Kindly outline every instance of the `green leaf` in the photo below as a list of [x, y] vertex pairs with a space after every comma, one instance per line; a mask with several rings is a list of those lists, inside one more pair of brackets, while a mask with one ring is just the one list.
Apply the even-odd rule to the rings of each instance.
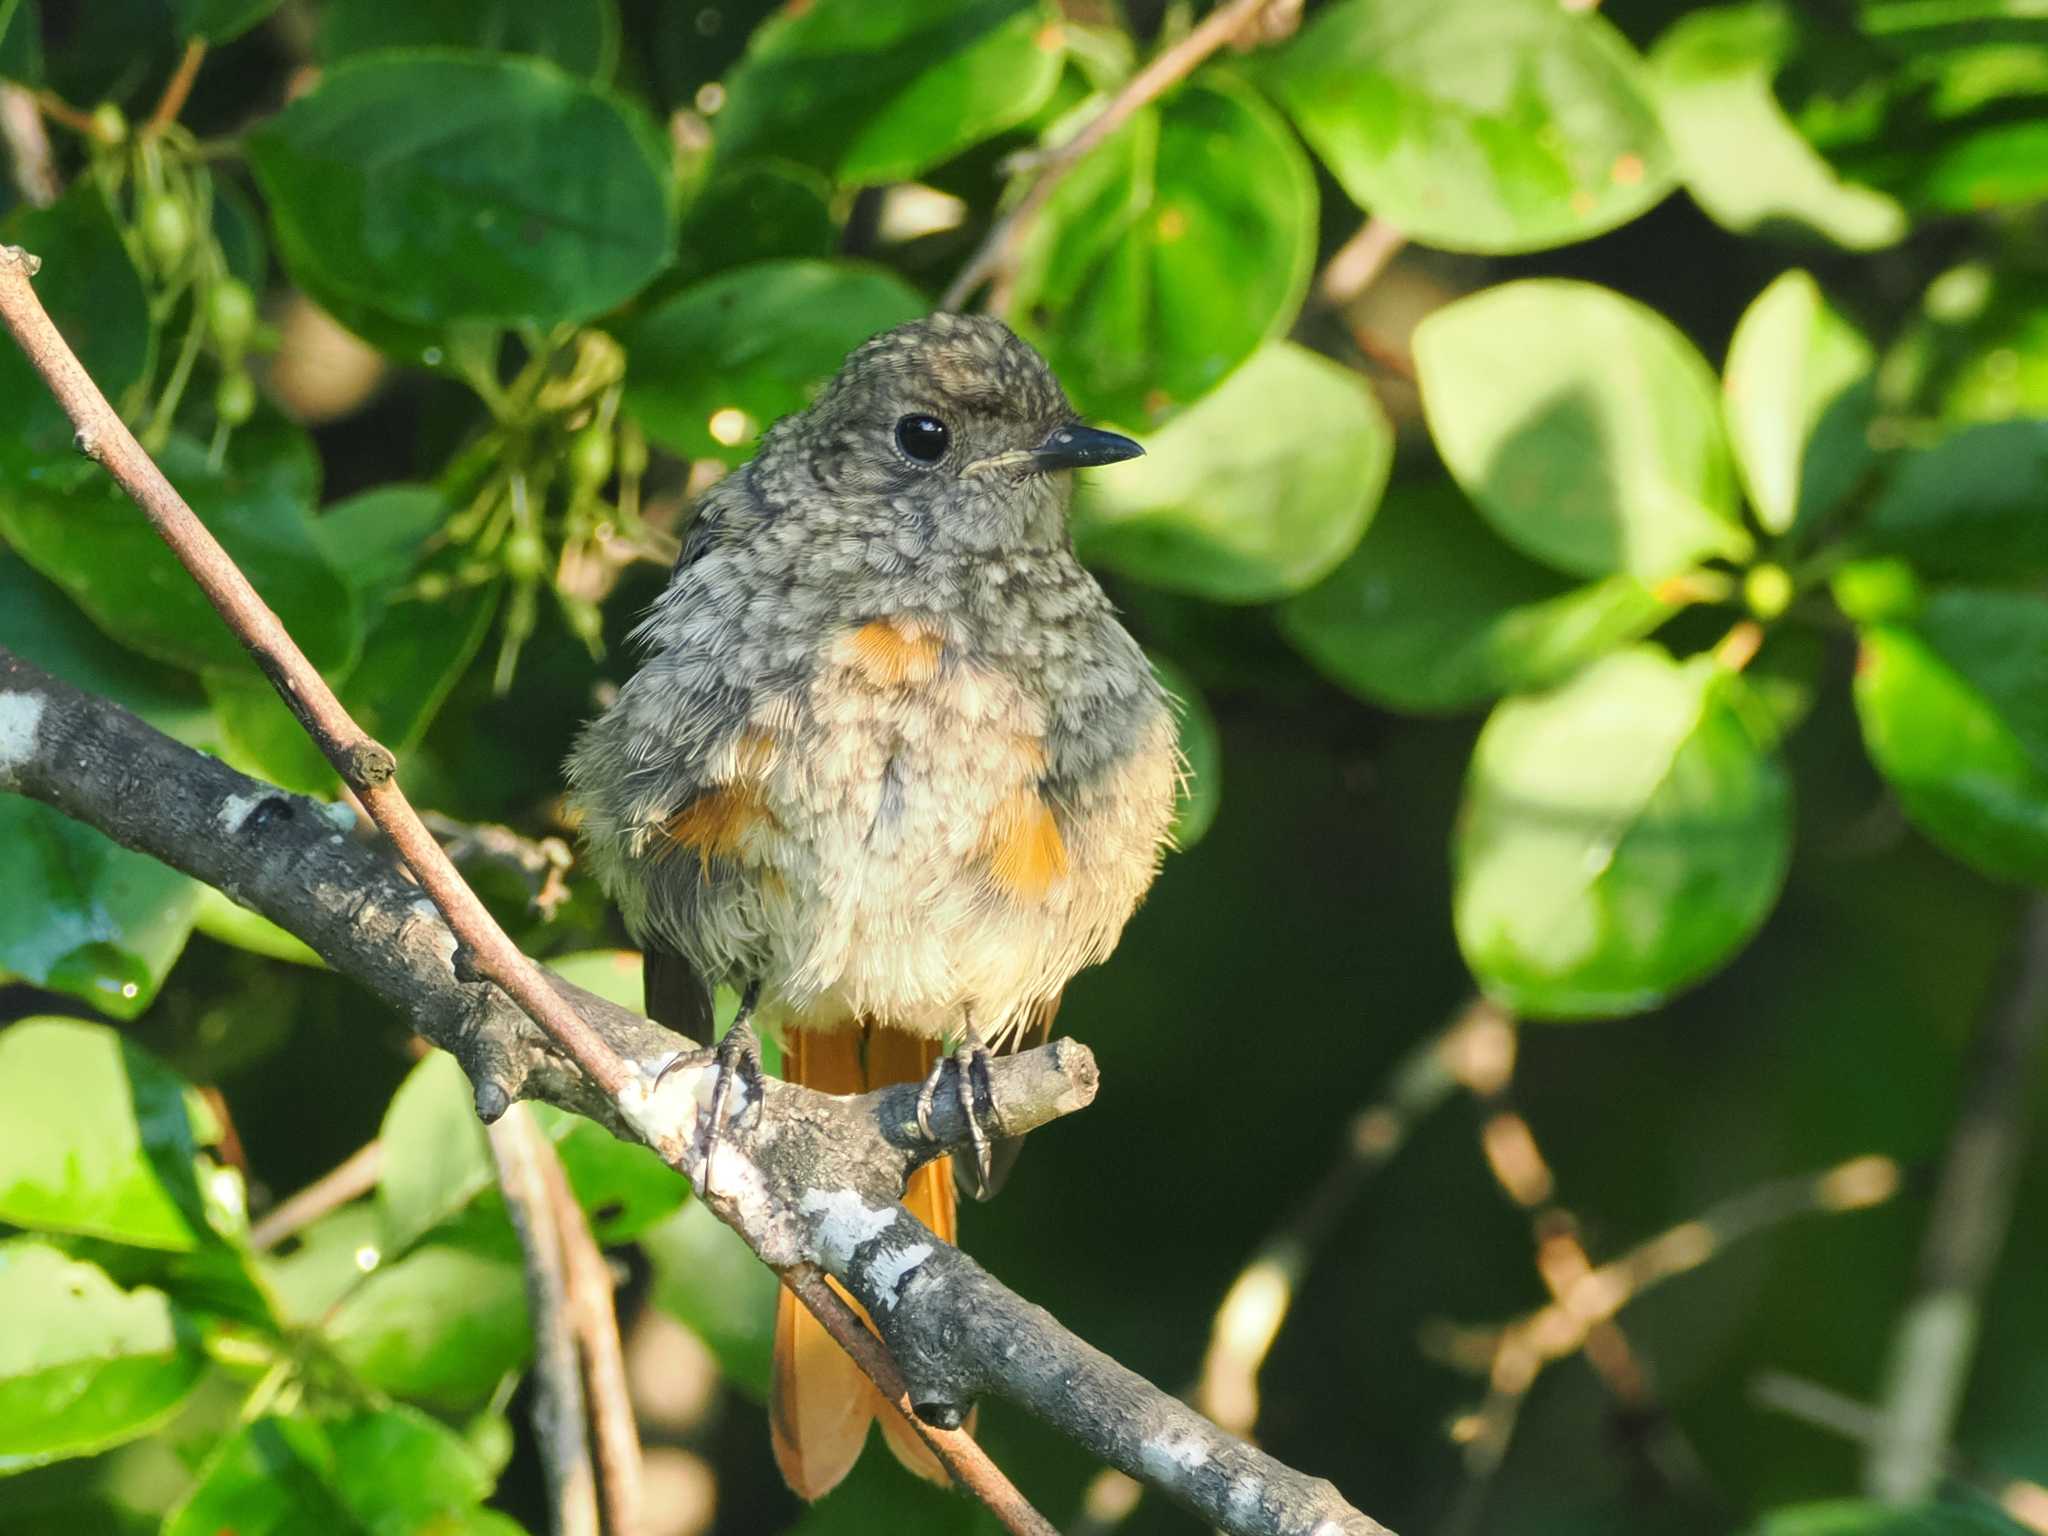
[[838, 229], [830, 208], [831, 185], [822, 175], [800, 164], [772, 161], [752, 161], [718, 171], [689, 206], [680, 230], [676, 263], [670, 277], [693, 281], [746, 264], [776, 259], [829, 257], [837, 243]]
[[346, 1536], [408, 1536], [437, 1529], [440, 1518], [462, 1519], [491, 1492], [491, 1480], [462, 1439], [423, 1414], [400, 1406], [339, 1419], [266, 1417], [248, 1425], [222, 1443], [205, 1464], [191, 1493], [165, 1520], [162, 1536], [299, 1536], [315, 1532]]
[[533, 1348], [521, 1267], [517, 1259], [480, 1254], [457, 1247], [430, 1243], [378, 1269], [341, 1299], [321, 1328], [322, 1337], [344, 1364], [367, 1386], [448, 1413], [471, 1411], [489, 1401], [505, 1377], [523, 1368]]
[[[253, 664], [205, 596], [131, 501], [96, 466], [73, 460], [25, 482], [0, 483], [0, 530], [22, 557], [60, 587], [107, 633], [131, 648], [175, 665], [254, 676]], [[308, 507], [274, 464], [245, 470], [232, 461], [219, 469], [209, 466], [204, 448], [176, 436], [159, 456], [159, 464], [321, 671], [336, 673], [353, 661], [360, 639], [360, 611], [311, 538]]]
[[1284, 123], [1259, 97], [1225, 77], [1211, 76], [1140, 112], [1066, 175], [1048, 198], [1018, 252], [1010, 315], [1018, 331], [1039, 346], [1083, 413], [1139, 426], [1151, 425], [1217, 386], [1264, 342], [1281, 334], [1295, 319], [1310, 276], [1317, 234], [1317, 196], [1312, 167]]
[[747, 1247], [742, 1239], [701, 1204], [693, 1201], [642, 1237], [642, 1245], [653, 1267], [653, 1304], [688, 1327], [712, 1350], [725, 1377], [757, 1400], [766, 1400], [770, 1375], [775, 1299], [779, 1287], [774, 1275]]
[[[133, 405], [130, 397], [148, 374], [154, 343], [146, 293], [97, 184], [82, 177], [49, 209], [17, 208], [0, 225], [0, 244], [14, 244], [42, 260], [34, 284], [39, 300], [88, 373], [117, 407]], [[74, 464], [73, 427], [11, 336], [0, 348], [0, 400], [8, 401], [8, 428], [0, 434], [0, 476], [9, 482], [38, 477], [54, 464]]]
[[145, 1434], [168, 1418], [191, 1392], [206, 1364], [199, 1342], [161, 1293], [151, 1290], [122, 1291], [99, 1269], [40, 1241], [18, 1237], [0, 1242], [0, 1341], [0, 1475], [63, 1458], [87, 1455]]
[[1789, 857], [1790, 789], [1780, 764], [1730, 698], [1743, 684], [1705, 656], [1681, 664], [1647, 645], [1608, 656], [1553, 693], [1506, 700], [1491, 715], [1476, 745], [1454, 843], [1454, 919], [1461, 950], [1487, 992], [1518, 1013], [1551, 1020], [1612, 1016], [1642, 1011], [1718, 969], [1754, 934], [1776, 901]]
[[1153, 669], [1170, 696], [1176, 712], [1183, 775], [1177, 789], [1175, 818], [1171, 830], [1172, 847], [1185, 852], [1201, 840], [1213, 823], [1220, 806], [1222, 787], [1222, 752], [1218, 725], [1200, 689], [1185, 671], [1164, 657], [1150, 656]]
[[1343, 0], [1322, 10], [1265, 71], [1265, 77], [1346, 192], [1361, 205], [1424, 243], [1446, 249], [1497, 253], [1535, 250], [1580, 240], [1627, 222], [1664, 197], [1673, 183], [1671, 157], [1649, 97], [1641, 61], [1613, 26], [1588, 8], [1568, 9], [1549, 0]]
[[2048, 271], [1972, 260], [1950, 269], [1927, 286], [1919, 315], [1886, 358], [1881, 377], [1887, 404], [1904, 411], [1934, 414], [1955, 425], [2048, 415]]
[[1087, 478], [1073, 519], [1075, 543], [1084, 559], [1163, 587], [1225, 602], [1263, 602], [1300, 590], [1316, 581], [1354, 546], [1371, 518], [1391, 466], [1394, 433], [1363, 378], [1289, 341], [1267, 344], [1221, 386], [1146, 439], [1146, 457]]
[[551, 958], [547, 967], [564, 979], [621, 1007], [640, 1013], [644, 1005], [643, 961], [640, 952], [620, 949], [582, 951]]
[[262, 956], [316, 968], [324, 967], [325, 961], [300, 939], [210, 887], [202, 886], [200, 902], [195, 917], [195, 929], [212, 940]]
[[1823, 239], [1857, 251], [1896, 243], [1908, 229], [1905, 213], [1895, 199], [1874, 189], [1846, 182], [1801, 135], [1773, 94], [1772, 78], [1792, 48], [1796, 29], [1785, 5], [1774, 0], [1715, 6], [1683, 16], [1658, 39], [1649, 56], [1659, 111], [1688, 191], [1713, 220], [1736, 233]]
[[673, 1213], [690, 1194], [689, 1182], [644, 1145], [623, 1141], [593, 1121], [546, 1105], [531, 1106], [536, 1119], [554, 1143], [578, 1203], [587, 1214], [599, 1243], [608, 1246], [626, 1242]]
[[881, 6], [866, 0], [817, 0], [813, 4], [786, 7], [752, 34], [746, 56], [727, 79], [727, 101], [716, 120], [719, 154], [728, 161], [771, 155], [813, 165], [845, 183], [870, 184], [910, 179], [1033, 115], [1051, 94], [1064, 58], [1059, 12], [1044, 0], [900, 0]]
[[487, 53], [530, 55], [547, 59], [571, 74], [600, 79], [610, 72], [618, 51], [619, 20], [609, 0], [418, 0], [401, 6], [386, 0], [333, 0], [320, 11], [319, 55], [329, 66], [358, 54], [386, 49], [443, 46], [473, 49]]
[[38, 10], [33, 0], [0, 0], [0, 78], [33, 87], [42, 82], [43, 60]]
[[1802, 130], [1847, 177], [1879, 187], [1918, 211], [1974, 214], [1998, 207], [2031, 205], [2048, 191], [2048, 16], [2008, 0], [1854, 0], [1842, 6], [1798, 8], [1798, 43], [1777, 78], [1777, 90]]
[[287, 789], [331, 799], [340, 787], [336, 772], [266, 679], [245, 673], [208, 672], [202, 677], [220, 734], [220, 756], [241, 771]]
[[1430, 433], [1454, 478], [1500, 535], [1537, 560], [1583, 577], [1624, 571], [1653, 582], [1709, 557], [1744, 558], [1752, 543], [1739, 524], [1734, 476], [1721, 423], [1716, 379], [1692, 345], [1660, 315], [1610, 290], [1574, 281], [1532, 278], [1487, 290], [1437, 310], [1415, 331], [1414, 350]]
[[384, 1152], [377, 1199], [385, 1218], [387, 1250], [399, 1252], [460, 1211], [482, 1191], [495, 1185], [495, 1172], [484, 1128], [477, 1118], [468, 1079], [452, 1056], [436, 1050], [421, 1061], [405, 1079], [387, 1108], [380, 1131]]
[[464, 320], [545, 326], [587, 319], [619, 305], [646, 284], [667, 261], [676, 218], [668, 153], [639, 110], [538, 60], [431, 53], [377, 55], [342, 64], [246, 140], [250, 162], [269, 202], [287, 264], [308, 270], [323, 287], [415, 325], [436, 326]]
[[1675, 609], [1644, 582], [1623, 573], [1580, 586], [1522, 557], [1494, 537], [1452, 485], [1434, 482], [1400, 489], [1386, 499], [1361, 544], [1322, 584], [1283, 605], [1278, 614], [1281, 630], [1327, 677], [1372, 701], [1412, 713], [1460, 711], [1508, 692], [1552, 686], [1606, 652], [1655, 630]]
[[1747, 1536], [2008, 1536], [2014, 1526], [1988, 1510], [1957, 1504], [1932, 1504], [1901, 1506], [1870, 1501], [1844, 1499], [1787, 1506], [1767, 1512], [1748, 1529]]
[[2048, 419], [2019, 419], [1966, 429], [1904, 459], [1872, 509], [1869, 530], [1873, 544], [1911, 559], [1926, 574], [1999, 580], [2048, 568]]
[[925, 313], [927, 303], [897, 277], [878, 268], [812, 261], [773, 261], [742, 267], [688, 288], [642, 317], [627, 333], [627, 403], [654, 440], [689, 458], [717, 457], [735, 464], [752, 454], [752, 439], [777, 418], [806, 408], [817, 389], [835, 373], [849, 352], [872, 335]]
[[1864, 629], [1854, 692], [1866, 747], [1914, 824], [1944, 849], [1994, 877], [2048, 884], [2048, 658], [2048, 601], [2026, 593], [1951, 590], [1928, 597], [1915, 624], [1878, 624]]
[[1874, 350], [1868, 341], [1830, 306], [1809, 274], [1793, 269], [1776, 279], [1746, 310], [1731, 341], [1724, 377], [1723, 406], [1729, 436], [1757, 522], [1770, 533], [1783, 535], [1798, 522], [1824, 513], [1848, 493], [1873, 460], [1867, 430], [1875, 411]]
[[179, 34], [183, 37], [218, 45], [231, 41], [263, 20], [279, 6], [280, 0], [170, 0], [170, 6]]
[[0, 901], [0, 971], [82, 1000], [115, 1019], [133, 1019], [151, 1004], [188, 938], [202, 890], [197, 883], [142, 854], [131, 852], [50, 807], [16, 796], [0, 794], [0, 849], [6, 849], [6, 901]]
[[71, 1233], [160, 1250], [190, 1250], [209, 1235], [196, 1163], [198, 1153], [187, 1085], [167, 1068], [108, 1026], [55, 1018], [31, 1018], [0, 1029], [0, 1221], [35, 1230]]

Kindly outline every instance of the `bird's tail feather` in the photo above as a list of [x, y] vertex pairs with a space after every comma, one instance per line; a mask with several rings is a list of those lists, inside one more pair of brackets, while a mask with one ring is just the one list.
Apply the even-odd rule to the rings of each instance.
[[[926, 1444], [787, 1289], [778, 1293], [770, 1415], [773, 1449], [784, 1478], [800, 1497], [815, 1501], [842, 1480], [862, 1451], [871, 1419], [879, 1421], [892, 1452], [910, 1471], [943, 1485], [951, 1481]], [[791, 1031], [785, 1053], [785, 1074], [790, 1080], [829, 1094], [856, 1093], [895, 1082], [923, 1080], [940, 1055], [940, 1042], [873, 1025], [827, 1032]], [[949, 1158], [926, 1164], [910, 1180], [905, 1196], [906, 1207], [946, 1243], [957, 1240], [956, 1199]]]

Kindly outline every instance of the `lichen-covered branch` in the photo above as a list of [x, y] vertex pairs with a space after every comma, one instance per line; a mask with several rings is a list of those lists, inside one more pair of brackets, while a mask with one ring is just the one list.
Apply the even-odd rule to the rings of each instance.
[[[346, 835], [346, 811], [279, 790], [170, 739], [112, 703], [82, 692], [0, 648], [0, 790], [32, 797], [219, 889], [306, 941], [338, 971], [366, 985], [463, 1064], [490, 1118], [520, 1099], [541, 1099], [584, 1114], [657, 1149], [805, 1300], [830, 1311], [829, 1272], [878, 1319], [879, 1344], [841, 1303], [832, 1317], [890, 1394], [916, 1408], [942, 1458], [1017, 1530], [1050, 1531], [956, 1424], [977, 1395], [1001, 1396], [1043, 1416], [1093, 1453], [1240, 1536], [1370, 1536], [1384, 1528], [1345, 1502], [1333, 1487], [1268, 1458], [1084, 1343], [916, 1222], [898, 1203], [907, 1174], [931, 1158], [971, 1143], [956, 1091], [936, 1094], [929, 1139], [917, 1128], [917, 1084], [841, 1099], [770, 1079], [733, 1093], [732, 1118], [708, 1159], [703, 1131], [716, 1071], [706, 1051], [639, 1016], [558, 980], [553, 984], [625, 1070], [625, 1090], [607, 1096], [494, 985], [458, 973], [456, 939], [441, 914], [379, 849]], [[1084, 1047], [1066, 1040], [992, 1062], [981, 1121], [998, 1136], [1020, 1135], [1091, 1102], [1097, 1085], [1093, 1059]]]

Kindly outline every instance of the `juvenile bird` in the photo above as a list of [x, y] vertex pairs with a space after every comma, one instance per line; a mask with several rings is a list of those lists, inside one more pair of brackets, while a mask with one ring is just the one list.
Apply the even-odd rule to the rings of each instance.
[[[702, 1039], [709, 1036], [711, 985], [730, 985], [783, 1041], [788, 1078], [842, 1094], [933, 1074], [947, 1048], [1010, 1050], [1045, 1040], [1065, 982], [1108, 954], [1156, 870], [1173, 811], [1179, 753], [1167, 700], [1146, 659], [1070, 549], [1071, 470], [1139, 455], [1136, 442], [1081, 424], [1042, 358], [995, 319], [940, 314], [879, 335], [856, 350], [811, 408], [770, 428], [753, 460], [708, 492], [666, 589], [636, 633], [646, 659], [573, 750], [568, 773], [591, 862], [645, 951], [649, 1015]], [[876, 1416], [899, 1460], [944, 1482], [930, 1451], [787, 1290], [778, 1296], [771, 1424], [776, 1460], [799, 1496], [819, 1498], [850, 1470]], [[915, 1175], [905, 1202], [940, 1238], [956, 1238], [954, 1175], [944, 1158]], [[982, 1194], [994, 1172], [985, 1157], [961, 1181]]]

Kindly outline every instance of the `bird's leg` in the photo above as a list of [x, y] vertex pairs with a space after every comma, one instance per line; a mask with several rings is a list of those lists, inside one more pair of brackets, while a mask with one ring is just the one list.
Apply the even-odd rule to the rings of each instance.
[[749, 982], [742, 992], [739, 1009], [732, 1023], [713, 1048], [712, 1056], [716, 1071], [709, 1113], [706, 1122], [704, 1149], [705, 1180], [708, 1189], [711, 1158], [727, 1125], [728, 1109], [735, 1079], [743, 1079], [759, 1097], [765, 1078], [759, 1039], [751, 1022], [762, 989], [759, 979]]
[[991, 1139], [982, 1123], [978, 1103], [992, 1101], [991, 1055], [975, 1026], [971, 1011], [963, 1012], [961, 1036], [951, 1055], [936, 1062], [920, 1087], [916, 1116], [920, 1131], [928, 1140], [933, 1138], [931, 1114], [940, 1082], [949, 1060], [956, 1070], [954, 1090], [969, 1131], [979, 1185], [986, 1188], [992, 1175]]

